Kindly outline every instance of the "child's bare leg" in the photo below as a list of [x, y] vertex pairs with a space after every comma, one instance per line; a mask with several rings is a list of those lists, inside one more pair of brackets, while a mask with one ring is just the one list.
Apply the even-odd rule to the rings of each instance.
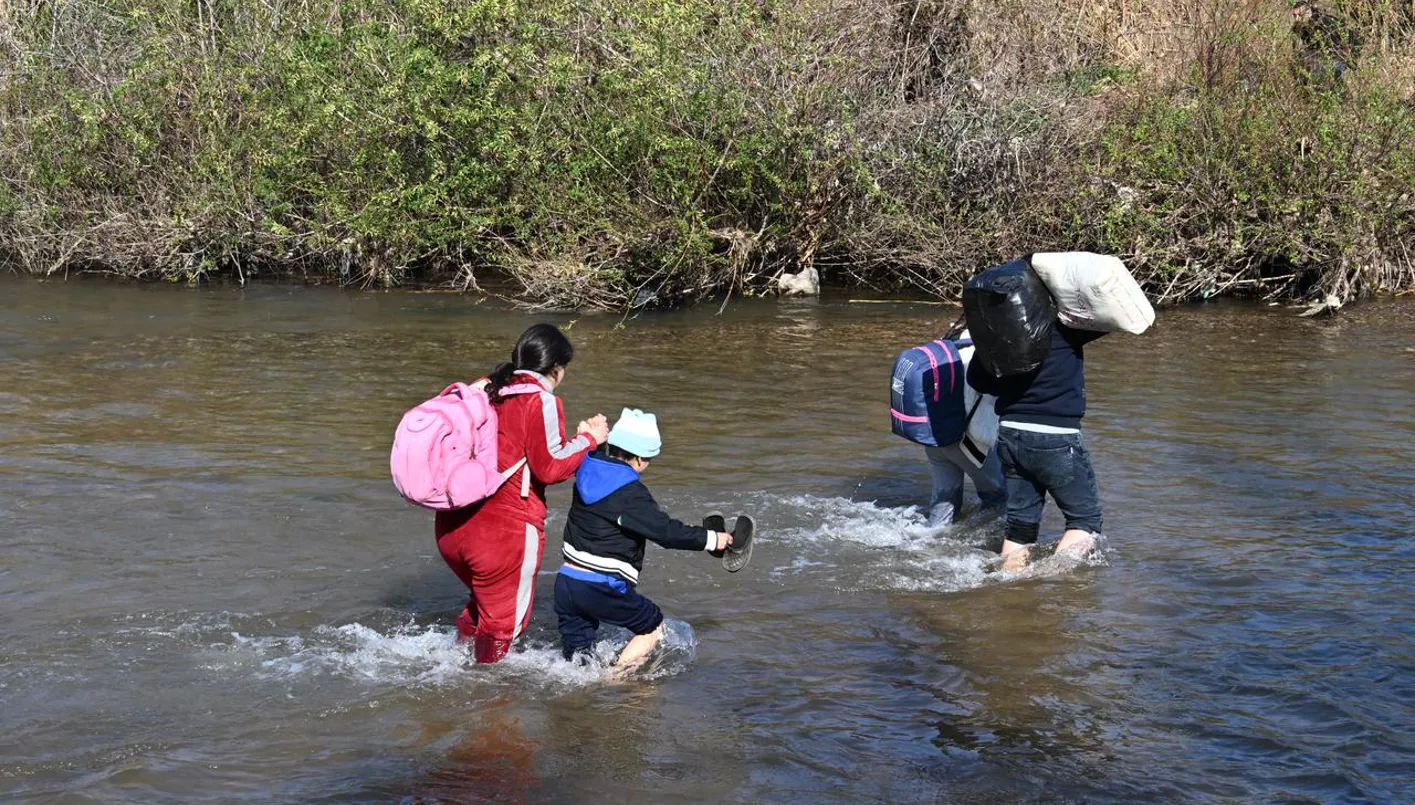
[[622, 677], [642, 663], [649, 654], [659, 643], [663, 637], [665, 626], [661, 622], [658, 627], [650, 633], [634, 636], [622, 651], [612, 669], [616, 677]]

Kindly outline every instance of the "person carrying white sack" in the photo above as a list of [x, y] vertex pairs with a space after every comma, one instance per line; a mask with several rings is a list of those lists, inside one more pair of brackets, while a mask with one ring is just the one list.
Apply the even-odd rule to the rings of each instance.
[[1154, 321], [1154, 311], [1139, 286], [1117, 258], [1083, 252], [1039, 253], [980, 273], [964, 287], [964, 307], [976, 320], [978, 357], [968, 369], [969, 386], [997, 397], [996, 409], [1000, 422], [998, 445], [1008, 493], [1001, 569], [1018, 571], [1027, 563], [1031, 547], [1037, 542], [1046, 496], [1050, 496], [1063, 513], [1067, 527], [1057, 547], [1058, 553], [1088, 553], [1101, 532], [1103, 515], [1098, 485], [1081, 428], [1087, 401], [1084, 373], [1084, 346], [1110, 332], [1143, 333]]
[[[972, 479], [983, 511], [997, 511], [1005, 507], [1007, 496], [1002, 466], [995, 447], [997, 418], [992, 401], [970, 386], [965, 386], [965, 407], [971, 412], [964, 440], [943, 446], [925, 446], [924, 451], [931, 468], [932, 490], [928, 511], [928, 525], [934, 529], [951, 525], [961, 512], [966, 477]], [[945, 340], [966, 343], [968, 339], [965, 319], [961, 316], [945, 336]], [[965, 373], [972, 353], [971, 347], [966, 346], [959, 350]], [[980, 449], [986, 454], [981, 463], [977, 462], [977, 453]]]

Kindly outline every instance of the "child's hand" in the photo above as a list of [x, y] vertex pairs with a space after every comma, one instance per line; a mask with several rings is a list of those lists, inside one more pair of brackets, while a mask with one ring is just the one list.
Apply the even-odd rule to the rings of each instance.
[[731, 534], [726, 532], [714, 532], [716, 540], [716, 550], [720, 551], [724, 550], [733, 543], [733, 538]]
[[596, 441], [600, 445], [607, 443], [609, 435], [609, 429], [606, 416], [602, 414], [598, 414], [586, 422], [587, 430], [583, 432], [589, 433]]
[[581, 421], [577, 428], [577, 434], [588, 434], [594, 437], [598, 443], [603, 444], [607, 441], [608, 435], [607, 419], [604, 414], [599, 414], [587, 420]]

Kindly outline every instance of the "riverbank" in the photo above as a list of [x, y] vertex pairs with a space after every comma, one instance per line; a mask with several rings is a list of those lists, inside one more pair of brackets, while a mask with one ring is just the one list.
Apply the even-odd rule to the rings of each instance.
[[193, 282], [281, 277], [373, 287], [413, 282], [476, 290], [495, 277], [521, 302], [563, 308], [683, 304], [721, 293], [763, 293], [779, 273], [815, 266], [829, 284], [956, 297], [964, 279], [980, 268], [1035, 250], [1084, 249], [1120, 254], [1159, 302], [1238, 294], [1270, 299], [1347, 298], [1415, 288], [1415, 79], [1412, 10], [1384, 4], [1329, 5], [1322, 27], [1294, 21], [1279, 4], [1206, 2], [1017, 4], [776, 1], [726, 6], [609, 0], [507, 4], [341, 2], [231, 8], [135, 0], [121, 7], [44, 5], [0, 10], [0, 267], [43, 276], [99, 271], [127, 277]]

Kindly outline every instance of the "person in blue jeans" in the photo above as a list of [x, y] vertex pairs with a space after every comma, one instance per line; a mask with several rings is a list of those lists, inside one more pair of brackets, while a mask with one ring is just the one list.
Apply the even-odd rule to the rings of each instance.
[[1105, 334], [1074, 329], [1057, 322], [1052, 333], [1050, 352], [1036, 373], [996, 378], [975, 359], [968, 369], [967, 382], [980, 392], [996, 395], [999, 424], [997, 451], [1003, 467], [1007, 495], [1005, 529], [1001, 552], [1003, 569], [1015, 572], [1026, 565], [1031, 548], [1037, 541], [1046, 495], [1050, 494], [1065, 517], [1066, 529], [1057, 548], [1058, 552], [1088, 553], [1102, 529], [1102, 511], [1095, 474], [1080, 428], [1085, 412], [1084, 346]]
[[724, 550], [734, 542], [731, 534], [685, 524], [670, 517], [657, 504], [640, 478], [662, 447], [655, 415], [626, 407], [610, 432], [605, 448], [588, 456], [577, 472], [572, 505], [568, 513], [562, 551], [565, 562], [556, 577], [554, 601], [564, 657], [568, 660], [591, 651], [600, 625], [605, 623], [626, 628], [634, 635], [616, 660], [614, 672], [621, 676], [641, 663], [662, 638], [664, 617], [657, 604], [636, 590], [648, 540], [670, 549], [711, 552]]

